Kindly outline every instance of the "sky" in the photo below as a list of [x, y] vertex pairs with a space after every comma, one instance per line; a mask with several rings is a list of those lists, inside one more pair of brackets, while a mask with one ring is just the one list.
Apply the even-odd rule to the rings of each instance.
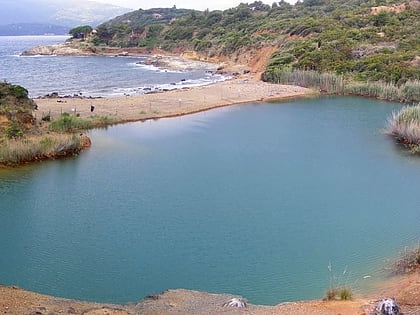
[[[175, 4], [177, 8], [184, 8], [202, 10], [208, 9], [211, 10], [221, 9], [222, 10], [230, 8], [235, 7], [242, 2], [245, 3], [251, 3], [255, 0], [208, 0], [205, 1], [201, 0], [94, 0], [99, 2], [112, 4], [128, 8], [137, 9], [141, 8], [144, 9], [160, 7], [173, 7]], [[269, 1], [263, 0], [263, 2], [271, 5], [275, 0]], [[288, 1], [289, 2], [295, 2], [292, 0]]]

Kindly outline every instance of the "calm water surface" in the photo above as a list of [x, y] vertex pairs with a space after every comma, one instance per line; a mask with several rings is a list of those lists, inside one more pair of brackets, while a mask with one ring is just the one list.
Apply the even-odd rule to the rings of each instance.
[[362, 287], [378, 279], [377, 272], [387, 259], [406, 246], [415, 244], [420, 238], [420, 196], [417, 189], [420, 179], [420, 159], [407, 154], [396, 146], [393, 140], [380, 133], [386, 119], [400, 105], [358, 98], [321, 98], [278, 103], [251, 104], [220, 109], [183, 117], [128, 124], [91, 132], [93, 147], [76, 158], [42, 163], [9, 171], [0, 171], [0, 282], [58, 296], [110, 302], [135, 301], [150, 293], [172, 288], [183, 288], [241, 294], [253, 303], [274, 304], [282, 301], [317, 298], [322, 296], [329, 284], [328, 264], [332, 264], [337, 283]]

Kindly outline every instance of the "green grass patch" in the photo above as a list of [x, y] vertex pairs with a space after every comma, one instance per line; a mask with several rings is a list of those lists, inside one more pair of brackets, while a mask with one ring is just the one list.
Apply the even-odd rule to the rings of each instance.
[[63, 113], [58, 119], [53, 121], [49, 126], [49, 130], [56, 132], [69, 132], [77, 130], [88, 129], [92, 127], [92, 122], [87, 120], [82, 119], [78, 117], [70, 115], [69, 113]]

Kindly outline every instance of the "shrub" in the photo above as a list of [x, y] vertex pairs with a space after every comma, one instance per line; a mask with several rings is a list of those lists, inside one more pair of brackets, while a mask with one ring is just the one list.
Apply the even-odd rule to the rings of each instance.
[[24, 135], [22, 130], [18, 123], [15, 121], [11, 121], [7, 127], [6, 126], [5, 134], [7, 138], [11, 139], [16, 138], [20, 138]]
[[73, 38], [82, 39], [83, 39], [93, 31], [92, 27], [88, 25], [82, 25], [84, 26], [79, 26], [74, 28], [69, 31], [69, 34], [72, 35]]
[[43, 114], [41, 120], [44, 121], [48, 122], [51, 121], [51, 116], [50, 112], [47, 114]]

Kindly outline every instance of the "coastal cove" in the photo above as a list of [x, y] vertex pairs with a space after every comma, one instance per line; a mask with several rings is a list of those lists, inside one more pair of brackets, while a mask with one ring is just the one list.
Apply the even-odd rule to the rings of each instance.
[[125, 124], [88, 132], [94, 146], [78, 157], [15, 169], [0, 171], [0, 193], [2, 197], [1, 246], [6, 253], [0, 261], [2, 282], [57, 296], [108, 302], [129, 302], [151, 293], [179, 287], [199, 290], [240, 294], [255, 303], [272, 305], [284, 301], [320, 298], [328, 286], [328, 265], [330, 261], [337, 275], [348, 269], [346, 277], [339, 280], [364, 290], [382, 277], [376, 272], [383, 267], [385, 259], [418, 240], [419, 202], [415, 188], [420, 176], [419, 159], [403, 152], [391, 139], [380, 132], [384, 122], [391, 112], [400, 108], [399, 104], [349, 97], [325, 97], [280, 102], [240, 105], [174, 118]]

